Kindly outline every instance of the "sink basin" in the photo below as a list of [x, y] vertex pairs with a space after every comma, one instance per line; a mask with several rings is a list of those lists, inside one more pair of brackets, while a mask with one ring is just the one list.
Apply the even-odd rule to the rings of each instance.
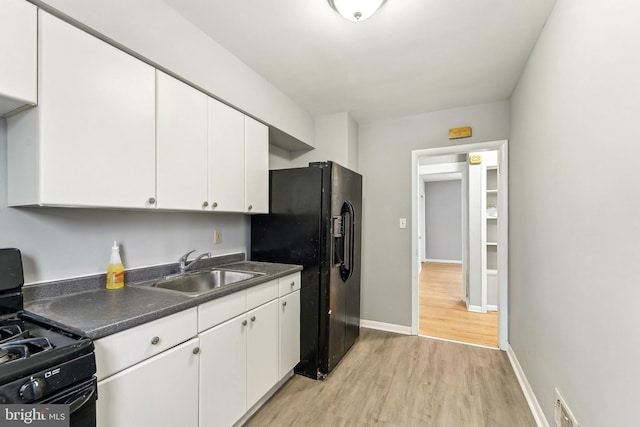
[[264, 273], [246, 272], [227, 270], [215, 270], [190, 273], [157, 281], [150, 286], [180, 292], [192, 296], [198, 296], [213, 290], [232, 284], [251, 279], [261, 275]]

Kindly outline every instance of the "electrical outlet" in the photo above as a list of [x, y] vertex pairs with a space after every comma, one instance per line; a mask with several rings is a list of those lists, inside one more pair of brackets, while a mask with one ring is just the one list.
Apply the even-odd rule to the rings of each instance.
[[215, 230], [214, 235], [214, 244], [221, 244], [222, 242], [222, 231], [220, 230]]
[[560, 393], [556, 387], [555, 392], [554, 419], [556, 427], [579, 427], [578, 423], [575, 417], [560, 394]]
[[399, 226], [401, 229], [405, 229], [407, 225], [406, 222], [406, 218], [400, 218], [399, 221]]

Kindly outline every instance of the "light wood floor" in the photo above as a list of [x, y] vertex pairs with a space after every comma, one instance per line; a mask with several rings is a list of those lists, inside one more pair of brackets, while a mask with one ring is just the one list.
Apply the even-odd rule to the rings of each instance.
[[419, 310], [420, 320], [419, 333], [423, 335], [494, 347], [498, 347], [498, 321], [496, 312], [476, 313], [467, 311], [466, 305], [462, 298], [462, 268], [461, 264], [437, 263], [429, 262], [422, 264], [422, 270], [420, 274], [420, 297]]
[[436, 340], [415, 336], [407, 336], [361, 328], [361, 336], [354, 346], [332, 373], [322, 382], [295, 375], [244, 425], [250, 427], [318, 426], [335, 427], [346, 426], [423, 427], [535, 427], [534, 420], [505, 353], [501, 351]]

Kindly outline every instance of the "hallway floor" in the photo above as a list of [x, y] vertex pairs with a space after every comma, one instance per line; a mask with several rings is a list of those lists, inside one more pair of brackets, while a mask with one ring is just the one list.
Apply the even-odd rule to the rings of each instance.
[[364, 427], [368, 426], [401, 427], [535, 427], [535, 422], [505, 352], [414, 336], [409, 336], [361, 328], [361, 335], [347, 355], [323, 382], [295, 375], [246, 423], [245, 427], [282, 427], [286, 426], [307, 427]]
[[422, 270], [420, 274], [420, 298], [419, 309], [420, 319], [419, 334], [422, 335], [493, 347], [498, 347], [498, 323], [497, 312], [479, 313], [469, 312], [463, 299], [462, 290], [462, 264], [457, 264], [428, 262], [422, 264]]

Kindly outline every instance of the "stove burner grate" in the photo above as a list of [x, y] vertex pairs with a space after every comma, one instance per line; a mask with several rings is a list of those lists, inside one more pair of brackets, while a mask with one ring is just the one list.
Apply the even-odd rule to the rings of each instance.
[[28, 331], [24, 330], [18, 325], [13, 324], [8, 325], [0, 326], [0, 345], [17, 339], [26, 338], [28, 335]]
[[47, 337], [33, 337], [35, 338], [18, 339], [0, 345], [0, 364], [8, 363], [9, 362], [20, 359], [25, 359], [34, 354], [53, 349], [54, 348]]

